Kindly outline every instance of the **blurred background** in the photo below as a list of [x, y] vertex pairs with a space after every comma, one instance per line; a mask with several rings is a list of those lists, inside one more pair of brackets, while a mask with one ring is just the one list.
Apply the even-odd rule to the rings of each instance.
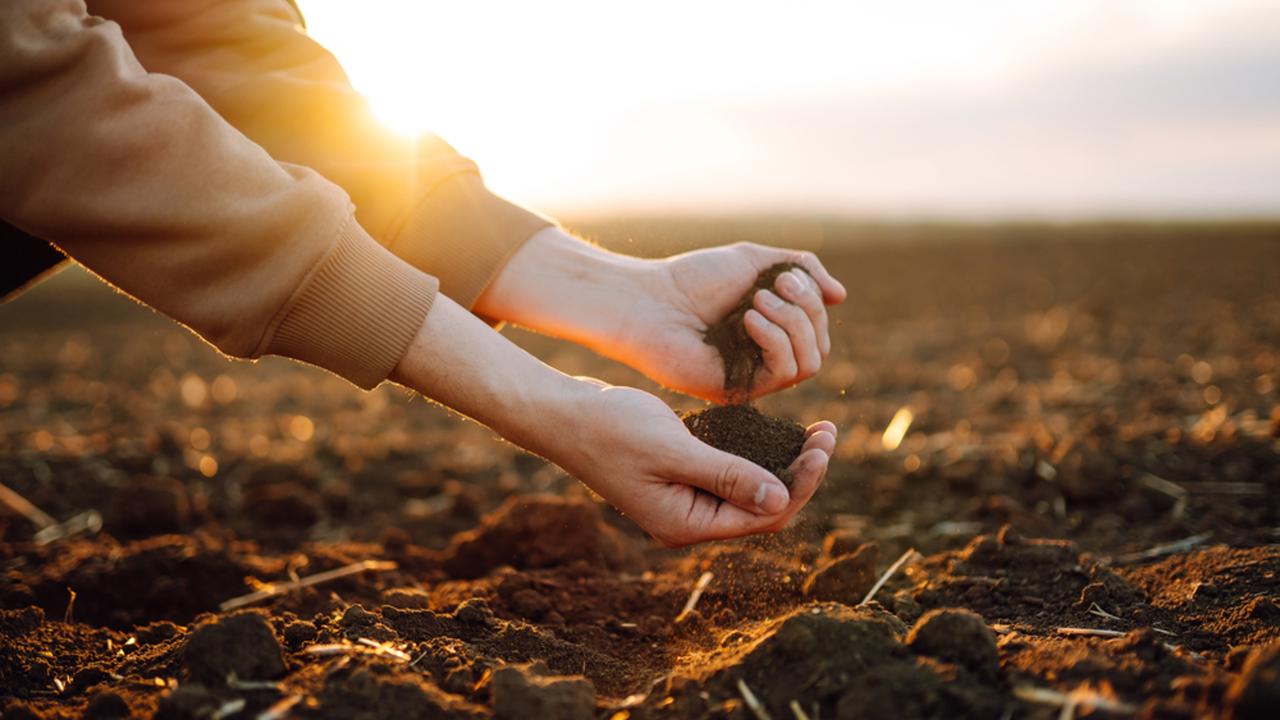
[[554, 214], [578, 218], [610, 215], [772, 213], [898, 218], [1039, 219], [1274, 216], [1280, 206], [1280, 4], [1261, 0], [1009, 0], [959, 4], [942, 0], [755, 2], [657, 0], [635, 5], [566, 0], [532, 3], [299, 0], [311, 33], [335, 53], [384, 121], [403, 132], [435, 131], [478, 162], [495, 190]]

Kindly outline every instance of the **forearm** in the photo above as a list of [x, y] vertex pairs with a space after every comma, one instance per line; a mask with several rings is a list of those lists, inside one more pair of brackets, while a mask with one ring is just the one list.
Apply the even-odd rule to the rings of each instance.
[[520, 248], [477, 301], [474, 310], [483, 315], [510, 322], [547, 335], [572, 341], [602, 352], [608, 351], [603, 340], [623, 335], [635, 304], [650, 296], [643, 286], [657, 282], [648, 261], [611, 252], [570, 235], [555, 226], [537, 233]]
[[508, 440], [532, 452], [546, 456], [558, 455], [551, 445], [549, 428], [561, 433], [573, 420], [572, 405], [594, 388], [590, 383], [570, 377], [546, 365], [505, 338], [446, 296], [440, 294], [408, 351], [389, 378], [489, 427]]

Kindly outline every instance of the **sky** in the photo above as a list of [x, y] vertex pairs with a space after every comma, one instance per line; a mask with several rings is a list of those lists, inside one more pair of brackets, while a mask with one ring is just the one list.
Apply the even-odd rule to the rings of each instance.
[[880, 218], [1031, 218], [1280, 216], [1280, 2], [1252, 0], [985, 0], [979, 4], [927, 0], [753, 2], [749, 0], [651, 0], [645, 3], [551, 0], [536, 3], [300, 0], [310, 33], [335, 53], [381, 120], [400, 133], [435, 132], [478, 163], [493, 190], [548, 212], [578, 216], [617, 214], [815, 213]]

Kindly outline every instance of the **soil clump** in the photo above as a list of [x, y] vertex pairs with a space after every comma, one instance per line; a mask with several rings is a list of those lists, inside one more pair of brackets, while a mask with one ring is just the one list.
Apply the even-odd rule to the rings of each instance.
[[764, 415], [749, 405], [722, 405], [688, 413], [681, 418], [692, 434], [700, 440], [719, 449], [744, 458], [766, 469], [781, 479], [789, 488], [791, 480], [788, 468], [800, 454], [805, 438], [805, 429], [792, 421]]

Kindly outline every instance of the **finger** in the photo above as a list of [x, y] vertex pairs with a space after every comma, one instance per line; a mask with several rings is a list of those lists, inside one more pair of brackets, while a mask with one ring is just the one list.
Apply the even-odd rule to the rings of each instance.
[[808, 316], [816, 337], [820, 358], [825, 359], [830, 352], [830, 343], [827, 314], [820, 289], [814, 280], [804, 271], [792, 270], [779, 275], [775, 282], [775, 286], [782, 298], [801, 308]]
[[829, 458], [834, 451], [836, 440], [834, 434], [824, 430], [814, 433], [807, 438], [801, 452], [816, 448], [825, 452]]
[[770, 472], [752, 462], [697, 441], [691, 438], [693, 447], [679, 479], [708, 492], [747, 512], [769, 516], [776, 516], [788, 507], [790, 499], [786, 486]]
[[796, 381], [805, 379], [813, 375], [820, 369], [821, 361], [813, 326], [805, 312], [798, 306], [784, 301], [770, 290], [761, 290], [756, 293], [754, 302], [755, 308], [767, 319], [782, 328], [789, 337], [797, 368]]
[[833, 437], [838, 434], [836, 427], [832, 422], [824, 420], [813, 423], [806, 428], [806, 439], [815, 433], [824, 431], [830, 433]]
[[770, 516], [751, 514], [737, 507], [726, 505], [714, 506], [706, 496], [702, 496], [700, 504], [697, 499], [689, 515], [690, 525], [686, 537], [690, 543], [734, 538], [752, 534], [780, 530], [811, 499], [826, 472], [828, 460], [827, 454], [816, 448], [802, 453], [792, 465], [791, 470], [793, 478], [790, 501], [781, 514]]
[[847, 291], [845, 286], [832, 276], [813, 252], [800, 252], [792, 257], [792, 261], [804, 268], [816, 282], [822, 293], [824, 301], [829, 305], [838, 304], [847, 298]]
[[771, 391], [792, 383], [798, 372], [791, 341], [785, 330], [769, 321], [756, 310], [752, 309], [745, 312], [744, 323], [748, 335], [761, 348], [764, 368], [770, 379], [767, 387], [753, 388], [756, 393]]

